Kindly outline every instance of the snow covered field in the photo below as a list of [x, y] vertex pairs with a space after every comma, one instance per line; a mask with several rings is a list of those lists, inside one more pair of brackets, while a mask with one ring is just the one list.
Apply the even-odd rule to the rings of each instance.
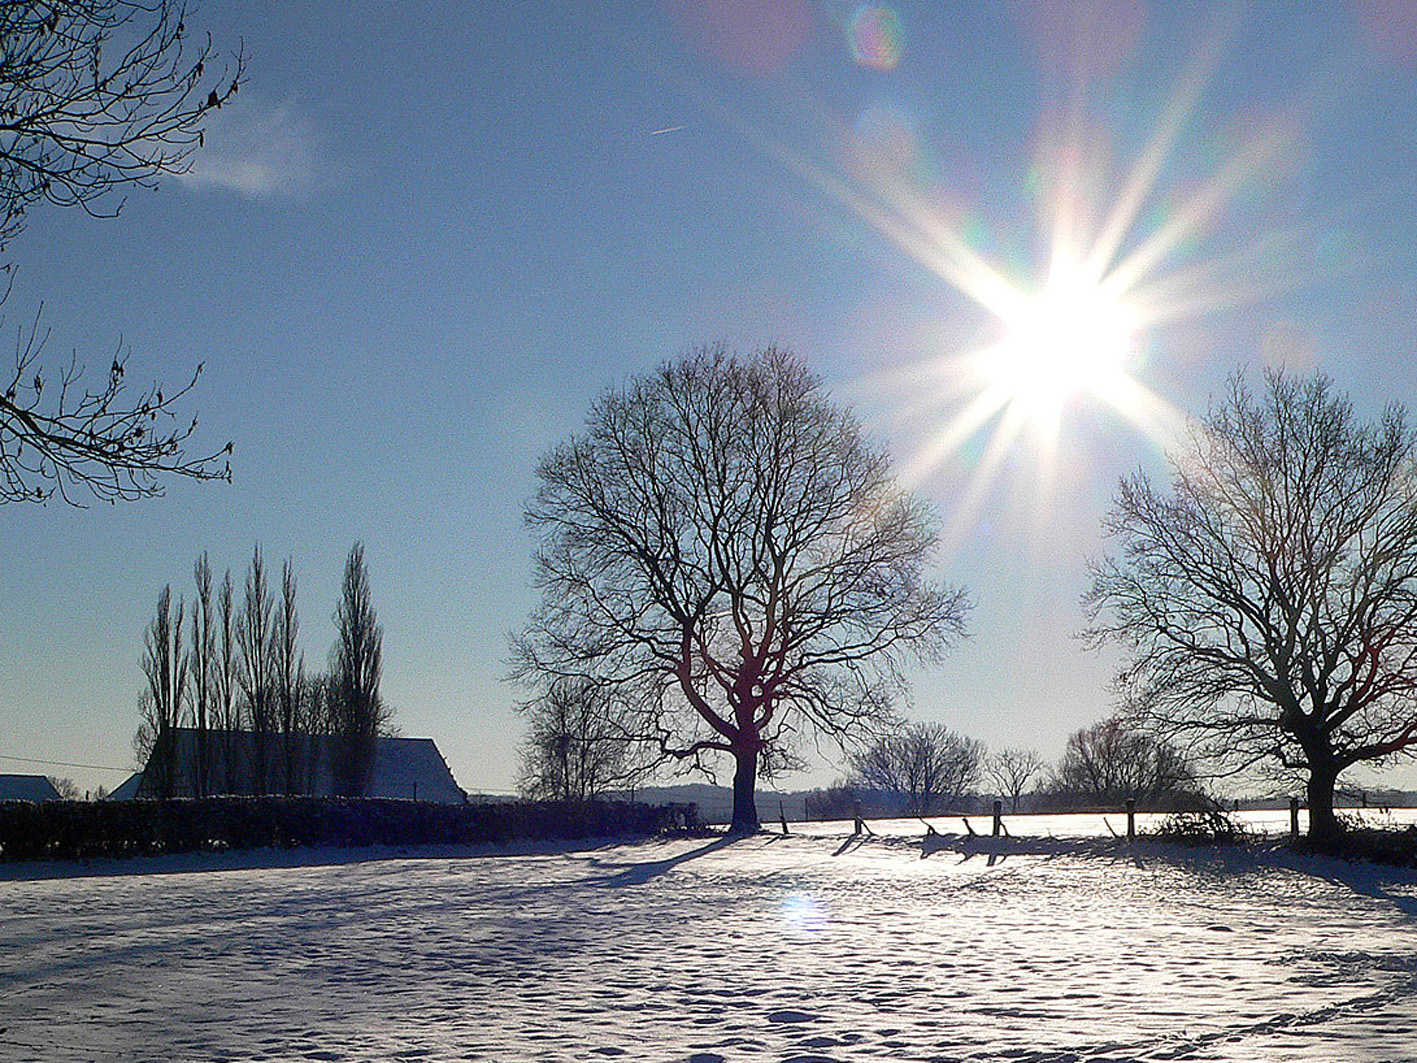
[[1417, 1059], [1417, 873], [1299, 858], [1280, 851], [1200, 851], [1081, 838], [945, 839], [924, 857], [918, 821], [913, 835], [854, 840], [829, 823], [784, 838], [686, 839], [489, 855], [325, 854], [315, 866], [236, 866], [313, 858], [276, 853], [100, 864], [81, 877], [45, 867], [0, 867], [0, 975], [0, 1060], [653, 1060], [657, 1061], [1046, 1060], [1408, 1061]]

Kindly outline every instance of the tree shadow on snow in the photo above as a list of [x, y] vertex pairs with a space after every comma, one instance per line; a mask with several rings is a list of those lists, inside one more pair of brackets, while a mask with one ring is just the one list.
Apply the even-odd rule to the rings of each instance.
[[727, 834], [696, 848], [662, 860], [631, 864], [620, 871], [592, 884], [602, 887], [615, 888], [643, 885], [690, 861], [727, 847], [751, 835]]
[[1407, 892], [1395, 892], [1387, 887], [1397, 878], [1394, 869], [1373, 864], [1335, 860], [1324, 863], [1310, 872], [1334, 884], [1345, 886], [1357, 894], [1390, 904], [1409, 919], [1417, 919], [1417, 896]]

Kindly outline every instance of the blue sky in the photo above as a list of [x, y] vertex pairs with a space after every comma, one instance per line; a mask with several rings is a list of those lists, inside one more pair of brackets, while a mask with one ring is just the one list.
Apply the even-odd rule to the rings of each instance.
[[[206, 363], [193, 403], [202, 442], [236, 442], [233, 485], [172, 483], [165, 498], [122, 507], [5, 507], [7, 558], [0, 570], [0, 755], [110, 767], [111, 771], [0, 760], [0, 771], [40, 770], [112, 787], [131, 763], [142, 634], [163, 584], [188, 593], [193, 559], [204, 550], [239, 582], [253, 546], [296, 565], [307, 662], [324, 664], [341, 565], [352, 541], [364, 540], [385, 639], [385, 689], [405, 733], [435, 737], [464, 788], [510, 790], [520, 726], [504, 676], [508, 634], [530, 611], [530, 540], [520, 521], [538, 455], [574, 429], [598, 392], [698, 343], [781, 344], [801, 352], [894, 454], [916, 489], [940, 508], [947, 536], [939, 571], [974, 593], [973, 638], [916, 679], [911, 715], [1055, 758], [1069, 732], [1106, 715], [1110, 660], [1077, 643], [1086, 558], [1104, 549], [1098, 525], [1118, 475], [1138, 465], [1157, 470], [1178, 416], [1198, 412], [1229, 372], [1277, 362], [1327, 371], [1367, 414], [1417, 395], [1417, 10], [1397, 1], [1303, 5], [856, 3], [757, 0], [734, 3], [398, 4], [229, 1], [204, 5], [189, 19], [228, 53], [244, 40], [250, 79], [213, 125], [192, 176], [130, 193], [117, 220], [38, 208], [12, 250], [18, 271], [3, 326], [11, 334], [43, 305], [50, 357], [104, 365], [122, 339], [132, 379], [174, 382]], [[1142, 278], [1149, 308], [1126, 367], [1153, 400], [1146, 416], [1083, 390], [1069, 397], [1055, 431], [1030, 423], [1008, 439], [995, 416], [942, 454], [937, 444], [972, 401], [961, 360], [999, 339], [1000, 319], [970, 291], [978, 273], [1031, 293], [1041, 288], [1063, 213], [1085, 247], [1117, 216], [1116, 262], [1155, 248]], [[837, 770], [826, 757], [798, 783], [826, 782]]]

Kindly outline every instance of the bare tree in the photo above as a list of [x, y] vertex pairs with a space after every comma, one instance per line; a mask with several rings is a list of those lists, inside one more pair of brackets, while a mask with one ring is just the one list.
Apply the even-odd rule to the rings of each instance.
[[519, 788], [525, 796], [567, 801], [586, 801], [613, 789], [623, 789], [635, 784], [648, 771], [643, 744], [621, 706], [609, 703], [614, 694], [585, 680], [556, 683], [547, 693], [521, 707], [529, 719], [528, 733], [522, 748]]
[[662, 755], [702, 768], [724, 754], [735, 761], [733, 829], [756, 830], [755, 784], [760, 767], [787, 750], [793, 734], [808, 730], [839, 738], [878, 726], [890, 716], [892, 695], [904, 684], [899, 667], [907, 656], [934, 661], [962, 630], [967, 596], [926, 577], [926, 565], [938, 540], [929, 508], [894, 483], [885, 451], [867, 441], [851, 413], [827, 400], [821, 381], [791, 354], [771, 349], [745, 360], [716, 349], [702, 349], [605, 395], [591, 408], [585, 431], [551, 451], [538, 465], [539, 490], [526, 515], [541, 540], [535, 566], [542, 602], [513, 646], [515, 677], [540, 686], [584, 678], [611, 687], [637, 713], [636, 732], [658, 745]]
[[[40, 202], [79, 208], [96, 217], [117, 215], [124, 188], [153, 185], [160, 176], [187, 171], [209, 114], [237, 92], [245, 69], [240, 53], [229, 65], [216, 64], [209, 38], [191, 48], [181, 0], [8, 0], [0, 9], [0, 256], [24, 225], [27, 209]], [[110, 503], [161, 494], [164, 477], [172, 475], [202, 480], [229, 479], [230, 444], [213, 453], [191, 458], [184, 451], [196, 421], [178, 417], [176, 411], [202, 371], [200, 365], [187, 385], [167, 392], [155, 385], [131, 395], [125, 392], [126, 356], [119, 351], [98, 384], [86, 384], [78, 360], [48, 374], [36, 367], [48, 336], [37, 319], [17, 336], [14, 371], [0, 391], [0, 502], [44, 501], [56, 493], [71, 504], [87, 493]]]
[[145, 763], [143, 785], [144, 792], [161, 800], [174, 796], [178, 778], [176, 731], [182, 723], [187, 681], [187, 658], [183, 651], [184, 604], [180, 597], [174, 611], [170, 586], [165, 586], [159, 595], [156, 614], [145, 633], [142, 667], [147, 685], [140, 698], [141, 725], [134, 744]]
[[330, 735], [336, 732], [334, 686], [328, 673], [308, 673], [304, 674], [304, 684], [303, 699], [307, 731], [312, 735]]
[[276, 728], [276, 688], [274, 660], [273, 600], [268, 584], [260, 545], [254, 548], [251, 564], [246, 577], [244, 602], [237, 620], [237, 644], [240, 652], [238, 678], [246, 712], [246, 721], [251, 732], [252, 782], [256, 793], [265, 793], [269, 786], [270, 758], [270, 735]]
[[49, 776], [48, 780], [53, 785], [61, 800], [72, 801], [81, 800], [83, 793], [71, 777], [63, 777]]
[[356, 542], [351, 549], [344, 571], [340, 600], [334, 617], [338, 636], [333, 652], [329, 679], [336, 755], [332, 770], [336, 792], [348, 796], [364, 796], [371, 779], [377, 738], [384, 731], [391, 716], [380, 695], [383, 632], [373, 606], [363, 544]]
[[193, 792], [195, 796], [206, 796], [211, 792], [214, 754], [211, 734], [216, 702], [218, 662], [217, 658], [216, 621], [212, 591], [212, 575], [208, 555], [204, 552], [194, 565], [194, 577], [196, 588], [191, 617], [191, 642], [188, 652], [188, 668], [191, 684], [191, 713], [195, 734], [195, 754]]
[[1069, 806], [1116, 807], [1131, 797], [1144, 807], [1158, 809], [1199, 797], [1195, 774], [1185, 756], [1172, 744], [1129, 726], [1124, 719], [1113, 717], [1077, 731], [1070, 736], [1062, 758], [1046, 787], [1050, 801]]
[[296, 604], [297, 583], [291, 560], [287, 559], [282, 565], [280, 598], [276, 611], [272, 643], [274, 699], [278, 710], [282, 760], [282, 781], [285, 793], [292, 794], [300, 791], [303, 772], [301, 767], [303, 722], [301, 709], [304, 684], [303, 659], [298, 646], [299, 620]]
[[1045, 768], [1045, 763], [1037, 752], [1030, 749], [1006, 748], [987, 758], [984, 764], [984, 770], [999, 795], [1010, 800], [1012, 811], [1018, 814], [1021, 796], [1027, 791], [1028, 784]]
[[902, 805], [906, 814], [920, 816], [948, 809], [977, 787], [984, 758], [984, 748], [981, 742], [955, 733], [943, 724], [915, 722], [892, 734], [881, 736], [854, 756], [851, 761], [857, 786], [889, 795]]
[[216, 666], [214, 678], [216, 706], [220, 732], [220, 759], [222, 766], [223, 788], [229, 793], [235, 785], [238, 770], [235, 734], [241, 729], [239, 660], [233, 580], [227, 569], [218, 593], [218, 642]]
[[1400, 406], [1389, 406], [1377, 424], [1361, 423], [1328, 378], [1269, 372], [1258, 396], [1238, 377], [1173, 459], [1170, 493], [1157, 490], [1142, 472], [1124, 480], [1107, 525], [1122, 554], [1094, 564], [1088, 597], [1093, 643], [1116, 639], [1132, 652], [1120, 688], [1134, 719], [1205, 755], [1218, 770], [1242, 771], [1265, 765], [1306, 778], [1311, 839], [1322, 846], [1336, 841], [1340, 828], [1332, 807], [1337, 778], [1355, 763], [1380, 763], [1417, 749], [1417, 480], [1414, 474], [1414, 435]]

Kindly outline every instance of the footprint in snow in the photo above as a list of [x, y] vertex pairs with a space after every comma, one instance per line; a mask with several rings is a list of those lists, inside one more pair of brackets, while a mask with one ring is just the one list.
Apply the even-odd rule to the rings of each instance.
[[791, 1010], [782, 1010], [768, 1014], [768, 1021], [772, 1023], [805, 1023], [817, 1021], [818, 1016], [814, 1014]]

